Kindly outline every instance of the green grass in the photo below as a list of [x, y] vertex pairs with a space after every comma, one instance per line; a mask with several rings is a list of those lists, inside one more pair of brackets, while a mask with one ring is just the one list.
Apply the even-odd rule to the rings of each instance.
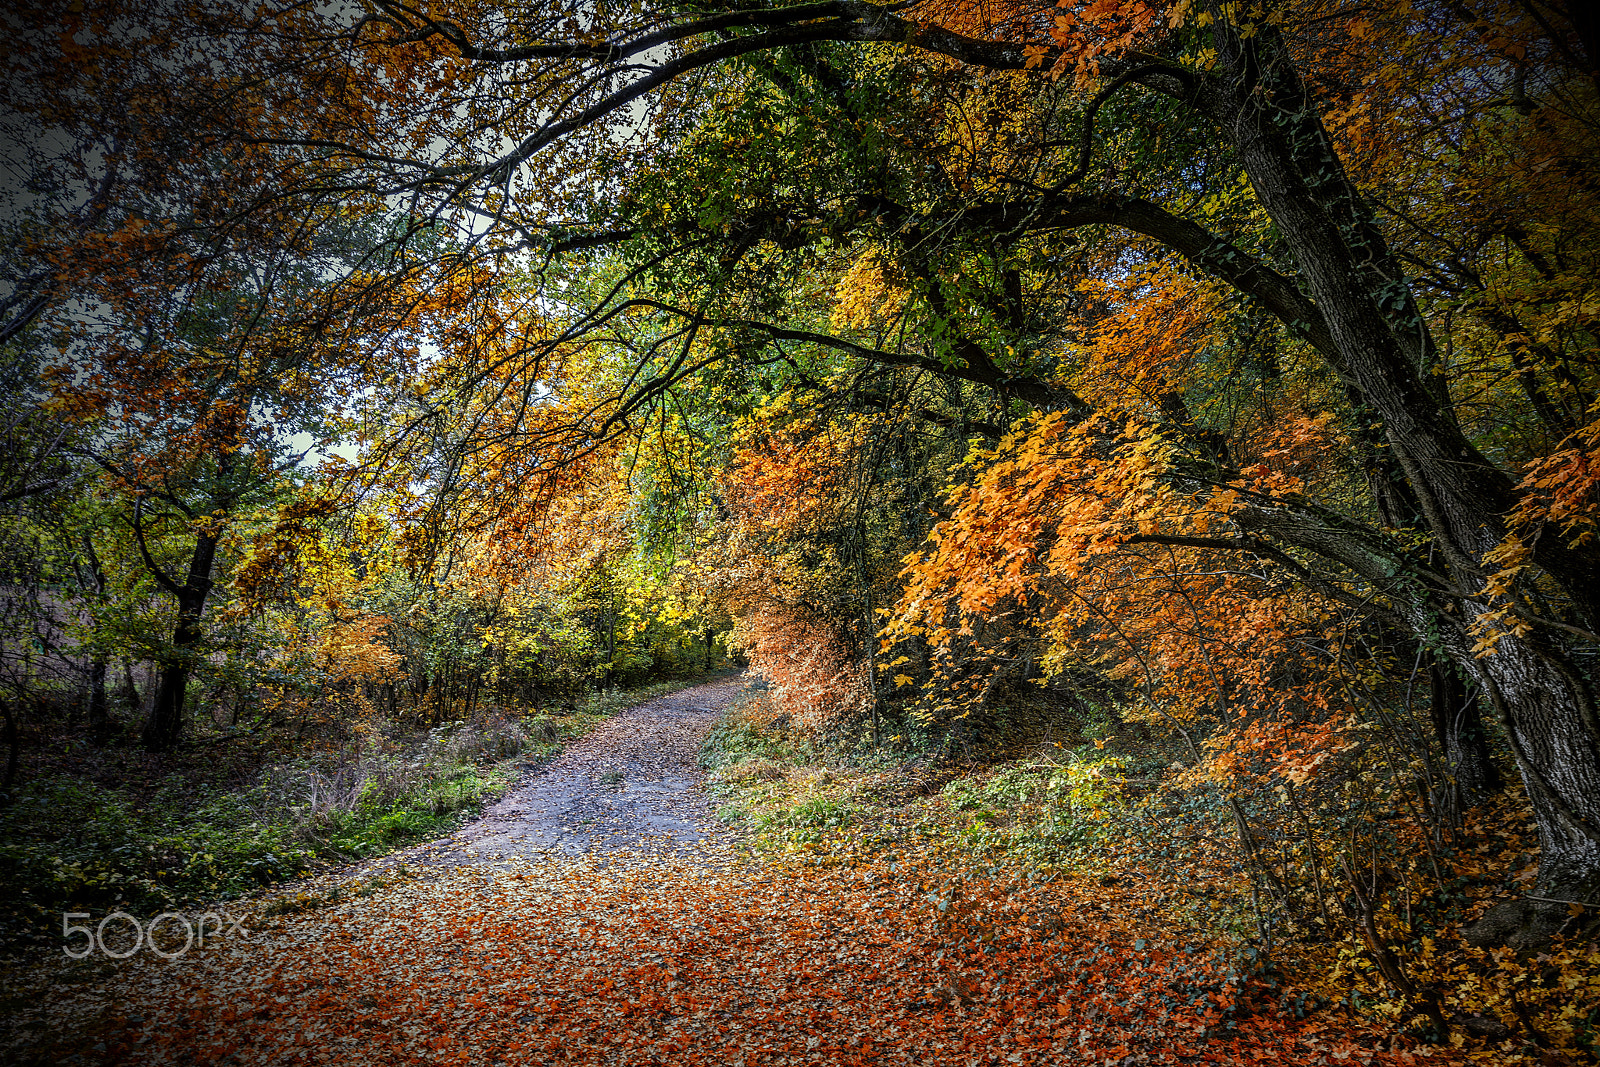
[[782, 732], [767, 725], [761, 718], [758, 699], [750, 694], [734, 703], [713, 725], [699, 751], [699, 763], [705, 770], [716, 771], [731, 767], [746, 761], [759, 759], [780, 762], [799, 762], [800, 756]]

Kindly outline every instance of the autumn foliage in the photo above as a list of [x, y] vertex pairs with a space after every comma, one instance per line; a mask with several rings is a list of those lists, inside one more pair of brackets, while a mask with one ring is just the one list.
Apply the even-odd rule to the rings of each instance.
[[[1581, 3], [1039, 0], [776, 3], [127, 3], [23, 4], [5, 17], [6, 190], [0, 244], [0, 692], [9, 749], [2, 805], [37, 815], [75, 772], [56, 750], [108, 760], [136, 744], [155, 768], [211, 743], [248, 749], [255, 779], [412, 733], [492, 720], [557, 745], [566, 717], [592, 696], [737, 660], [763, 681], [750, 773], [717, 779], [770, 821], [759, 848], [825, 851], [921, 789], [966, 857], [960, 898], [930, 887], [940, 849], [891, 869], [868, 855], [806, 877], [684, 876], [652, 896], [638, 877], [556, 868], [415, 889], [429, 935], [402, 938], [403, 892], [330, 924], [320, 948], [283, 955], [224, 1017], [207, 1008], [141, 1049], [305, 1051], [302, 1010], [340, 1012], [390, 1058], [419, 1057], [470, 1028], [472, 1056], [690, 1058], [1157, 1060], [1593, 1056], [1594, 909], [1600, 905], [1600, 538], [1600, 204], [1595, 181], [1600, 37]], [[29, 895], [116, 893], [107, 878], [71, 880], [42, 843]], [[804, 759], [851, 769], [829, 796]], [[729, 1020], [760, 1011], [766, 1048]], [[1128, 907], [1096, 909], [1096, 883]]]

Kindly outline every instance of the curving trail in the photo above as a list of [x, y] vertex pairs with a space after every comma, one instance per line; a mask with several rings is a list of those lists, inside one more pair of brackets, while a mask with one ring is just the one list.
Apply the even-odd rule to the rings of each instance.
[[713, 816], [715, 805], [702, 786], [706, 775], [697, 765], [698, 749], [712, 724], [746, 687], [745, 679], [736, 676], [680, 690], [621, 712], [575, 743], [537, 775], [518, 785], [477, 819], [449, 837], [394, 853], [360, 869], [370, 874], [401, 865], [414, 869], [495, 863], [520, 858], [593, 856], [612, 862], [643, 854], [709, 857], [733, 837]]

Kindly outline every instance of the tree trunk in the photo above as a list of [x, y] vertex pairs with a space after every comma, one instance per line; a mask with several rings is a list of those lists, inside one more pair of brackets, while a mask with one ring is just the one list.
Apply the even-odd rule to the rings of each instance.
[[118, 692], [118, 698], [126, 710], [136, 718], [141, 707], [142, 699], [132, 671], [132, 661], [127, 658], [121, 658], [122, 679]]
[[1435, 657], [1430, 667], [1431, 699], [1431, 719], [1437, 744], [1443, 757], [1445, 780], [1436, 787], [1431, 798], [1436, 809], [1453, 825], [1459, 825], [1460, 816], [1501, 788], [1500, 772], [1493, 761], [1483, 718], [1479, 691], [1467, 685], [1453, 663]]
[[185, 583], [178, 590], [179, 611], [170, 645], [162, 656], [153, 706], [142, 736], [143, 746], [154, 751], [166, 750], [178, 742], [182, 733], [184, 703], [187, 685], [193, 668], [196, 649], [201, 640], [200, 622], [212, 583], [211, 576], [219, 539], [216, 533], [204, 529], [197, 536]]
[[[1489, 607], [1472, 596], [1485, 575], [1484, 556], [1507, 536], [1505, 516], [1517, 505], [1512, 479], [1479, 452], [1458, 426], [1436, 367], [1432, 341], [1402, 272], [1339, 158], [1279, 33], [1270, 29], [1243, 40], [1218, 12], [1219, 78], [1207, 82], [1195, 101], [1224, 128], [1263, 206], [1285, 239], [1336, 346], [1332, 368], [1376, 421], [1421, 508], [1424, 526], [1443, 553], [1464, 613], [1448, 615], [1425, 583], [1391, 569], [1374, 575], [1421, 640], [1448, 657], [1479, 686], [1503, 722], [1539, 824], [1542, 852], [1538, 886], [1546, 897], [1593, 893], [1600, 887], [1600, 735], [1592, 683], [1576, 669], [1563, 648], [1541, 635], [1503, 632], [1493, 654], [1477, 656], [1467, 621], [1482, 617]], [[1534, 559], [1569, 595], [1578, 625], [1593, 627], [1600, 598], [1600, 559], [1592, 549], [1572, 549], [1558, 536], [1534, 544]]]
[[1558, 651], [1522, 639], [1502, 639], [1494, 652], [1476, 662], [1478, 676], [1505, 727], [1538, 824], [1541, 849], [1538, 886], [1543, 896], [1593, 901], [1600, 900], [1600, 741], [1591, 686]]
[[607, 641], [606, 645], [607, 661], [605, 672], [605, 691], [609, 693], [614, 687], [615, 666], [616, 658], [616, 605], [614, 592], [608, 589], [607, 600]]

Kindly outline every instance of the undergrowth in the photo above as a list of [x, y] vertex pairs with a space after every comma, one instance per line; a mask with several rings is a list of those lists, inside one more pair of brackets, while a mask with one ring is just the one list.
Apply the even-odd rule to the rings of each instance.
[[[1523, 890], [1537, 845], [1522, 797], [1509, 794], [1473, 813], [1449, 841], [1405, 840], [1377, 791], [1339, 817], [1334, 804], [1306, 795], [1247, 793], [1204, 777], [1132, 730], [1093, 729], [1095, 740], [1032, 743], [953, 760], [953, 746], [888, 747], [867, 759], [855, 748], [798, 741], [758, 693], [730, 709], [701, 751], [725, 819], [747, 827], [751, 847], [773, 862], [811, 867], [864, 867], [886, 863], [921, 880], [929, 908], [958, 916], [969, 889], [1001, 873], [1070, 886], [1065, 895], [1115, 912], [1151, 936], [1201, 946], [1232, 960], [1232, 970], [1265, 979], [1304, 1010], [1320, 1007], [1370, 1018], [1417, 1042], [1455, 1047], [1483, 1062], [1571, 1063], [1593, 1059], [1600, 1042], [1600, 950], [1590, 941], [1557, 939], [1539, 953], [1470, 946], [1462, 931], [1492, 904]], [[1334, 880], [1352, 857], [1332, 855], [1328, 842], [1342, 840], [1381, 850], [1356, 870], [1379, 885], [1376, 894]], [[1251, 828], [1257, 862], [1246, 863], [1239, 822]], [[1282, 815], [1299, 811], [1304, 826]], [[1584, 910], [1574, 907], [1574, 931]]]
[[145, 782], [107, 783], [106, 776], [57, 770], [22, 783], [14, 802], [0, 813], [0, 942], [22, 943], [60, 937], [62, 912], [122, 910], [142, 916], [203, 902], [232, 899], [313, 870], [381, 854], [451, 832], [508, 789], [520, 774], [553, 758], [569, 743], [621, 710], [692, 683], [678, 681], [595, 694], [576, 708], [515, 715], [496, 710], [410, 734], [368, 725], [341, 751], [268, 763], [243, 787], [231, 788], [170, 773], [152, 788]]

